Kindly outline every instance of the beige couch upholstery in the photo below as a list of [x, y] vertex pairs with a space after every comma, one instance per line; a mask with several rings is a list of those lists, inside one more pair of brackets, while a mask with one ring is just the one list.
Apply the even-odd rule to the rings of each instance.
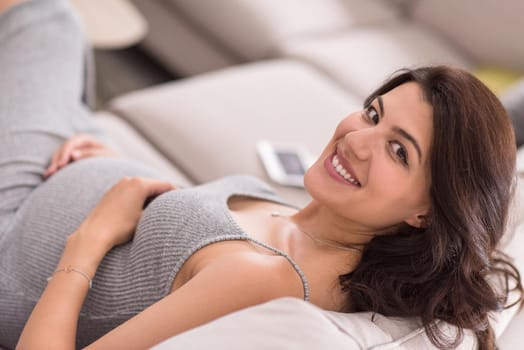
[[122, 156], [144, 162], [172, 181], [176, 184], [182, 186], [190, 186], [194, 184], [174, 165], [170, 162], [160, 153], [155, 149], [153, 145], [140, 136], [140, 134], [121, 118], [105, 111], [101, 111], [96, 113], [94, 120], [96, 125], [105, 132], [113, 142], [115, 147]]
[[[308, 147], [312, 153], [318, 154], [341, 118], [360, 107], [363, 97], [396, 68], [431, 63], [446, 63], [471, 68], [483, 63], [500, 64], [513, 69], [524, 69], [524, 51], [512, 43], [511, 31], [497, 27], [496, 53], [484, 47], [474, 35], [491, 35], [491, 27], [504, 22], [520, 29], [520, 21], [514, 21], [513, 11], [522, 10], [522, 3], [516, 0], [505, 2], [512, 10], [502, 10], [490, 0], [392, 1], [323, 0], [319, 1], [281, 0], [248, 1], [244, 0], [213, 1], [197, 0], [133, 0], [150, 19], [151, 35], [143, 45], [170, 69], [194, 77], [121, 96], [110, 103], [107, 111], [96, 117], [98, 123], [113, 136], [123, 151], [156, 167], [176, 182], [185, 185], [197, 184], [232, 173], [249, 173], [270, 181], [256, 155], [255, 144], [260, 139], [298, 142]], [[416, 320], [401, 320], [379, 316], [374, 322], [368, 313], [347, 315], [323, 311], [300, 300], [286, 298], [237, 312], [160, 344], [159, 349], [199, 349], [212, 346], [219, 349], [321, 349], [423, 349], [432, 348]], [[522, 314], [510, 321], [517, 310], [512, 309], [493, 320], [501, 346], [514, 346], [524, 323]], [[524, 272], [524, 226], [519, 226], [506, 249], [517, 259], [516, 263]], [[291, 203], [302, 206], [310, 198], [303, 190], [274, 185], [276, 190]], [[473, 349], [475, 345], [472, 337], [467, 337], [460, 349]], [[468, 18], [476, 28], [459, 30]], [[509, 12], [508, 18], [500, 19], [497, 14]], [[519, 159], [524, 170], [524, 154], [519, 154]], [[453, 23], [444, 25], [448, 17]]]
[[[502, 3], [489, 0], [366, 0], [316, 0], [312, 1], [288, 0], [247, 1], [243, 0], [218, 1], [196, 0], [132, 0], [150, 21], [150, 33], [142, 45], [170, 68], [179, 74], [192, 75], [248, 61], [284, 57], [297, 51], [296, 47], [307, 47], [314, 52], [315, 41], [324, 47], [323, 39], [338, 37], [335, 44], [346, 59], [354, 55], [375, 60], [357, 66], [367, 72], [386, 64], [392, 59], [403, 65], [449, 58], [459, 64], [494, 64], [524, 70], [524, 49], [522, 45], [515, 45], [522, 26], [521, 14], [524, 10], [524, 3], [518, 0], [507, 0]], [[363, 52], [352, 46], [352, 37], [365, 36], [368, 29], [376, 29], [381, 42], [371, 39]], [[347, 63], [342, 69], [351, 69], [351, 62]], [[307, 51], [298, 50], [308, 57]]]

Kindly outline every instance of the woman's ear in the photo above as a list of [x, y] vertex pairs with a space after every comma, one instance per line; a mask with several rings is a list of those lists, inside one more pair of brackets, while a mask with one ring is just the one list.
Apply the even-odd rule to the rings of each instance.
[[413, 227], [420, 228], [426, 228], [428, 227], [430, 223], [429, 216], [429, 211], [428, 213], [415, 215], [412, 217], [408, 218], [405, 222], [409, 225]]

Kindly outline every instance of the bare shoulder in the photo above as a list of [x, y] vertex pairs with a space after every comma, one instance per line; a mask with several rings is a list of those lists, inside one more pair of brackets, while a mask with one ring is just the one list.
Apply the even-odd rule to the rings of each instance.
[[229, 254], [224, 254], [209, 261], [181, 287], [109, 333], [91, 345], [89, 349], [126, 348], [147, 348], [169, 337], [203, 324], [235, 311], [281, 297], [287, 296], [303, 298], [302, 282], [292, 266], [284, 257], [267, 255], [248, 251], [240, 251]]
[[227, 283], [234, 288], [233, 293], [238, 294], [252, 293], [249, 297], [253, 297], [261, 300], [252, 300], [253, 303], [262, 302], [284, 296], [292, 296], [300, 298], [304, 297], [303, 285], [299, 275], [287, 259], [281, 256], [262, 254], [254, 252], [243, 251], [237, 253], [223, 256], [210, 263], [199, 272], [208, 275], [209, 279], [205, 278], [211, 283]]

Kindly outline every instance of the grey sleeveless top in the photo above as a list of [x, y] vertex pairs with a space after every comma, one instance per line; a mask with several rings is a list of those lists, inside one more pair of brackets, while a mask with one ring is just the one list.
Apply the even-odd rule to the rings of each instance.
[[[304, 274], [287, 254], [249, 237], [231, 217], [227, 204], [228, 199], [235, 195], [247, 196], [284, 204], [268, 185], [255, 178], [247, 176], [231, 176], [204, 185], [167, 192], [154, 199], [146, 208], [139, 222], [133, 241], [113, 249], [104, 259], [97, 272], [80, 315], [77, 346], [84, 346], [116, 327], [168, 294], [174, 278], [186, 260], [199, 249], [215, 242], [230, 240], [248, 240], [285, 257], [295, 269], [303, 282], [304, 299], [308, 299], [308, 286]], [[121, 159], [92, 158], [73, 163], [62, 170], [38, 187], [20, 209], [17, 217], [7, 236], [0, 238], [0, 344], [13, 347], [30, 313], [46, 284], [46, 278], [53, 272], [60, 257], [66, 237], [75, 230], [88, 213], [97, 203], [105, 191], [123, 176], [159, 176], [138, 163]]]

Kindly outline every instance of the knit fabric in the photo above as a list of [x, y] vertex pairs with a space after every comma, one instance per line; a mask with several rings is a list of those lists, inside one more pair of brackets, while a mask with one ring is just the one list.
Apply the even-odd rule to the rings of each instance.
[[[14, 348], [25, 323], [47, 283], [46, 279], [56, 268], [67, 236], [74, 232], [107, 190], [125, 176], [144, 176], [168, 180], [143, 164], [120, 158], [90, 158], [70, 164], [45, 181], [42, 177], [54, 151], [68, 138], [79, 132], [89, 133], [103, 139], [104, 135], [95, 129], [83, 101], [86, 94], [85, 64], [86, 50], [82, 31], [65, 0], [29, 0], [0, 15], [0, 346]], [[231, 176], [208, 184], [164, 193], [150, 203], [141, 217], [133, 240], [110, 251], [101, 263], [81, 312], [78, 327], [77, 347], [85, 346], [167, 295], [176, 275], [186, 260], [200, 248], [216, 242], [228, 240], [248, 240], [286, 258], [296, 270], [304, 284], [304, 299], [308, 298], [308, 287], [304, 274], [292, 259], [283, 252], [250, 238], [234, 221], [227, 206], [227, 200], [236, 194], [284, 204], [264, 182], [248, 176]]]

